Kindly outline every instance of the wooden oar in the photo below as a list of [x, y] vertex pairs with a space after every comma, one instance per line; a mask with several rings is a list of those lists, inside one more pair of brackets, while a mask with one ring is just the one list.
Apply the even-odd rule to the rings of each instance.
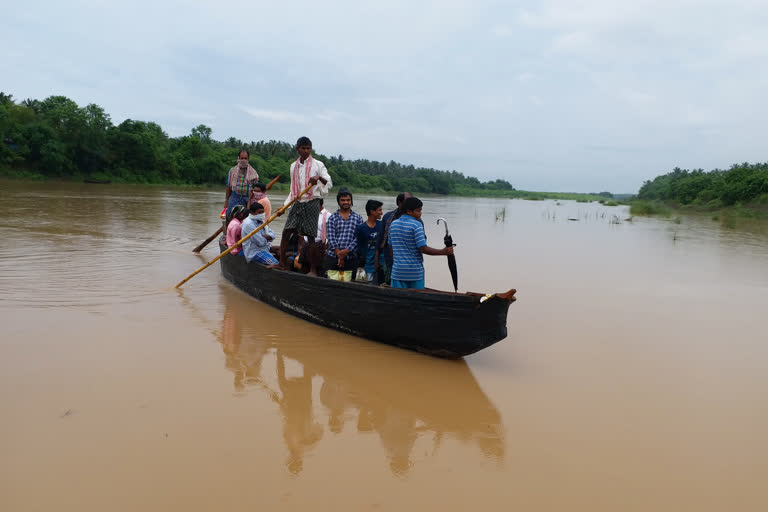
[[176, 289], [180, 287], [189, 280], [196, 275], [242, 244], [246, 240], [261, 230], [279, 216], [281, 215], [301, 197], [309, 191], [314, 185], [310, 184], [295, 198], [287, 204], [283, 206], [263, 224], [223, 252], [180, 282], [175, 287]]
[[[198, 253], [219, 235], [223, 231], [224, 227], [222, 226], [213, 234], [194, 249], [193, 248], [193, 252]], [[279, 180], [280, 176], [278, 175], [265, 186], [266, 190], [268, 190]]]
[[211, 236], [204, 241], [194, 249], [193, 250], [194, 253], [198, 253], [219, 235], [223, 230], [223, 226], [218, 228], [218, 230], [214, 232]]

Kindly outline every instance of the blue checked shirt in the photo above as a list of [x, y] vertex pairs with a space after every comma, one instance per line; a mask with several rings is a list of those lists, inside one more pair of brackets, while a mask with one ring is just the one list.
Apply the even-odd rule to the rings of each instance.
[[327, 255], [335, 257], [334, 249], [349, 249], [350, 253], [347, 255], [346, 260], [354, 259], [357, 246], [356, 227], [364, 222], [362, 217], [358, 214], [352, 211], [348, 219], [344, 220], [338, 211], [328, 218], [327, 225], [327, 236], [328, 248]]

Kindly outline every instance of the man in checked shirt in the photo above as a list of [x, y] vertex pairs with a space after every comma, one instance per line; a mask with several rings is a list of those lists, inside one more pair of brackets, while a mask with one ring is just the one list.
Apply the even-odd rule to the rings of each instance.
[[337, 202], [340, 208], [327, 219], [327, 251], [325, 256], [324, 271], [335, 270], [341, 271], [352, 270], [354, 274], [357, 258], [356, 252], [357, 244], [357, 239], [355, 234], [357, 226], [364, 222], [362, 217], [351, 209], [353, 204], [353, 198], [351, 192], [345, 188], [341, 188], [337, 194]]

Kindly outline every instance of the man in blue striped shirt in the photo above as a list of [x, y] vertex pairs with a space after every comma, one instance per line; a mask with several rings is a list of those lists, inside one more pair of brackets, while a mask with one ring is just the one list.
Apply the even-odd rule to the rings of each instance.
[[403, 204], [404, 214], [398, 219], [394, 220], [390, 226], [388, 238], [393, 254], [393, 266], [391, 276], [391, 284], [392, 288], [424, 289], [425, 285], [423, 261], [423, 254], [432, 255], [453, 255], [453, 247], [448, 247], [437, 249], [427, 246], [423, 225], [420, 221], [423, 203], [417, 197], [408, 197]]

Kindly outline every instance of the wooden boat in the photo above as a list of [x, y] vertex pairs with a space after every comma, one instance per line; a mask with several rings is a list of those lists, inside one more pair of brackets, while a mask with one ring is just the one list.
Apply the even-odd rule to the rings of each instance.
[[83, 183], [88, 184], [110, 184], [112, 180], [107, 180], [93, 179], [87, 178], [83, 180]]
[[[227, 254], [220, 259], [222, 272], [225, 278], [254, 298], [308, 321], [367, 339], [443, 358], [459, 358], [479, 351], [507, 337], [506, 320], [509, 306], [515, 299], [516, 290], [490, 295], [475, 293], [456, 293], [431, 290], [420, 291], [397, 289], [352, 282], [342, 282], [308, 276], [298, 272], [271, 270], [258, 263], [248, 263], [243, 257]], [[221, 251], [227, 250], [220, 244]]]

